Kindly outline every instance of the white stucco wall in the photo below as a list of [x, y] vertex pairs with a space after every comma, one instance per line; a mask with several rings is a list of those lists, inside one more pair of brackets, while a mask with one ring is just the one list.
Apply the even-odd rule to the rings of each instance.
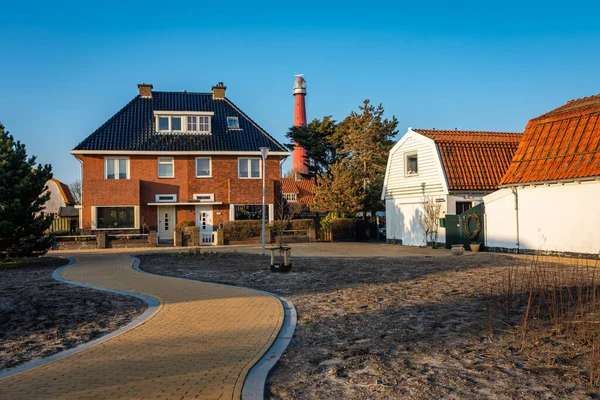
[[600, 250], [600, 181], [521, 187], [517, 188], [518, 204], [518, 216], [519, 246], [517, 246], [517, 210], [515, 210], [515, 196], [510, 188], [503, 189], [484, 197], [486, 242], [486, 246], [519, 249], [597, 254]]
[[50, 199], [45, 203], [44, 207], [44, 211], [49, 212], [58, 212], [59, 208], [65, 206], [65, 202], [62, 196], [61, 191], [56, 182], [50, 179], [46, 184], [50, 193]]
[[[447, 187], [441, 164], [435, 143], [430, 139], [409, 129], [403, 137], [390, 151], [382, 196], [386, 205], [386, 235], [388, 240], [396, 239], [404, 245], [421, 246], [426, 244], [423, 229], [419, 221], [423, 210], [421, 204], [425, 196], [442, 199], [444, 203], [436, 203], [441, 205], [440, 219], [445, 216], [447, 203]], [[416, 154], [418, 161], [418, 173], [407, 175], [405, 162], [407, 154]], [[445, 242], [445, 229], [440, 227], [438, 234], [438, 242]]]

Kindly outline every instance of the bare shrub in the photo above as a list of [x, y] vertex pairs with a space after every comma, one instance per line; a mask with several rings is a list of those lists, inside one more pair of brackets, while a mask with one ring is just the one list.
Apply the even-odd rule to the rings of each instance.
[[504, 270], [500, 286], [489, 285], [487, 295], [488, 325], [490, 337], [493, 337], [495, 324], [501, 320], [505, 323], [512, 317], [518, 317], [520, 321], [518, 328], [521, 345], [520, 351], [525, 352], [530, 359], [548, 367], [566, 363], [579, 359], [583, 375], [587, 377], [591, 386], [598, 386], [600, 382], [600, 359], [599, 355], [600, 323], [600, 275], [597, 261], [593, 266], [576, 259], [568, 263], [561, 259], [559, 263], [548, 261], [536, 256], [525, 266], [515, 265]]
[[433, 249], [437, 246], [438, 229], [441, 206], [435, 202], [434, 198], [430, 196], [425, 196], [422, 201], [421, 204], [423, 208], [423, 213], [419, 217], [419, 221], [424, 231], [426, 245], [431, 245]]

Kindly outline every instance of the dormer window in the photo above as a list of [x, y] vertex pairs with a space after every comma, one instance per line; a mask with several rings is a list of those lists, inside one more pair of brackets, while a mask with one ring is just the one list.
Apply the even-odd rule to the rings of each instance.
[[418, 160], [417, 153], [415, 152], [410, 152], [412, 153], [407, 153], [405, 158], [406, 170], [405, 175], [407, 176], [414, 175], [418, 175]]
[[179, 133], [202, 134], [211, 134], [211, 118], [214, 113], [212, 112], [194, 112], [190, 111], [184, 112], [155, 111], [157, 132], [162, 133], [181, 134]]
[[227, 117], [228, 130], [229, 129], [239, 129], [239, 121], [238, 117]]

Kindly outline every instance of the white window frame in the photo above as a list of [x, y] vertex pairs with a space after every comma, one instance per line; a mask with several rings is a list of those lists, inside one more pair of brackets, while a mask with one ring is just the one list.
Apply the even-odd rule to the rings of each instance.
[[[212, 134], [212, 117], [214, 116], [214, 112], [201, 112], [187, 111], [183, 112], [169, 111], [154, 111], [155, 118], [156, 132], [159, 133], [182, 133], [205, 134]], [[196, 125], [198, 129], [201, 125], [198, 117], [203, 117], [208, 119], [207, 123], [203, 123], [203, 125], [207, 125], [208, 130], [188, 130], [188, 117], [197, 117]], [[172, 130], [172, 117], [182, 118], [182, 123], [181, 130], [175, 131]], [[168, 118], [168, 130], [163, 130], [159, 129], [159, 117]]]
[[[413, 151], [405, 153], [405, 159], [404, 157], [405, 163], [405, 177], [407, 177], [418, 176], [419, 172], [418, 173], [419, 167], [419, 159], [418, 154], [416, 151]], [[411, 157], [416, 157], [417, 161], [417, 171], [411, 172], [409, 172], [409, 158], [413, 158]]]
[[[236, 130], [241, 129], [239, 123], [239, 117], [235, 116], [228, 116], [227, 119], [227, 126], [229, 130]], [[236, 127], [230, 127], [229, 123], [231, 119], [233, 121], [234, 120], [237, 122]]]
[[126, 178], [123, 179], [130, 179], [130, 161], [129, 157], [113, 157], [107, 156], [109, 157], [104, 157], [104, 179], [108, 180], [108, 160], [113, 160], [114, 164], [115, 178], [111, 178], [110, 180], [117, 180], [121, 179], [119, 176], [120, 172], [119, 167], [119, 160], [126, 160]]
[[[193, 199], [202, 202], [214, 201], [214, 194], [193, 194]], [[200, 197], [208, 197], [208, 199], [200, 199]]]
[[[195, 160], [195, 174], [196, 178], [212, 178], [212, 157], [196, 157]], [[198, 163], [197, 165], [198, 159], [208, 159], [209, 161], [209, 175], [198, 175]]]
[[[177, 202], [177, 194], [156, 194], [155, 197], [155, 202], [165, 202], [163, 203]], [[170, 198], [169, 200], [163, 199], [160, 198], [162, 197], [166, 197], [169, 196]]]
[[[159, 157], [157, 160], [157, 175], [159, 179], [167, 179], [174, 178], [175, 172], [174, 157]], [[160, 167], [161, 163], [163, 165], [167, 165], [171, 164], [173, 166], [172, 171], [172, 175], [170, 176], [161, 176], [160, 173]], [[161, 162], [161, 160], [167, 160], [165, 159], [169, 159], [172, 161], [168, 162]]]
[[[94, 230], [104, 231], [117, 230], [140, 230], [140, 205], [109, 205], [107, 206], [91, 206], [91, 212], [92, 218], [91, 225], [92, 225], [91, 229]], [[134, 228], [97, 228], [97, 209], [100, 208], [117, 208], [134, 207]]]
[[[237, 173], [238, 171], [238, 179], [261, 179], [262, 177], [262, 158], [258, 157], [239, 157], [238, 160]], [[259, 160], [259, 176], [257, 177], [252, 177], [251, 174], [251, 161], [249, 161], [253, 159]], [[247, 160], [248, 173], [248, 177], [244, 177], [240, 176], [240, 164], [241, 160]]]
[[283, 193], [283, 197], [286, 201], [291, 202], [297, 202], [297, 193]]

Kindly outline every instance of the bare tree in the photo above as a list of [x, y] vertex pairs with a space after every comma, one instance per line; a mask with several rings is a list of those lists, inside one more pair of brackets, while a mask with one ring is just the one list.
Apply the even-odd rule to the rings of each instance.
[[425, 233], [425, 241], [426, 245], [431, 245], [432, 249], [436, 247], [437, 243], [439, 220], [441, 210], [441, 206], [435, 202], [435, 200], [430, 196], [424, 196], [424, 197], [421, 203], [423, 209], [423, 213], [419, 217], [419, 221]]
[[276, 221], [273, 221], [273, 225], [275, 233], [277, 245], [281, 246], [285, 246], [284, 232], [294, 217], [303, 211], [305, 207], [304, 204], [296, 202], [289, 202], [282, 200], [280, 208], [280, 219]]
[[78, 179], [69, 184], [69, 188], [73, 196], [76, 203], [77, 204], [81, 204], [82, 196], [82, 187], [81, 180]]

